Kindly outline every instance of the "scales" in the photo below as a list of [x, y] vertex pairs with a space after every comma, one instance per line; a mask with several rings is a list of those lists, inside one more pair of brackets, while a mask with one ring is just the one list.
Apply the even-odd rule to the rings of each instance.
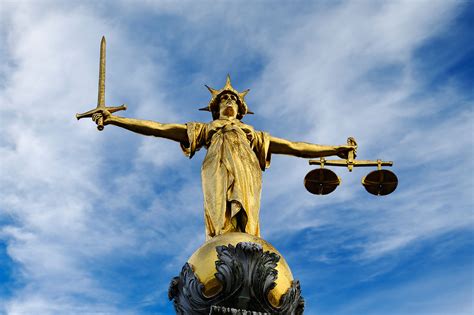
[[[309, 192], [318, 195], [325, 195], [334, 191], [341, 182], [340, 178], [331, 170], [323, 167], [326, 166], [340, 166], [347, 167], [350, 172], [353, 170], [353, 167], [371, 167], [376, 166], [377, 170], [371, 172], [362, 179], [362, 184], [368, 192], [374, 195], [381, 196], [387, 195], [393, 192], [397, 188], [398, 182], [397, 176], [390, 170], [382, 169], [382, 166], [393, 166], [393, 161], [371, 160], [355, 160], [355, 150], [348, 151], [348, 156], [346, 160], [327, 160], [323, 157], [318, 160], [310, 160], [309, 165], [315, 165], [319, 164], [321, 168], [310, 171], [304, 178], [304, 186]], [[348, 138], [348, 145], [356, 145], [354, 138]]]

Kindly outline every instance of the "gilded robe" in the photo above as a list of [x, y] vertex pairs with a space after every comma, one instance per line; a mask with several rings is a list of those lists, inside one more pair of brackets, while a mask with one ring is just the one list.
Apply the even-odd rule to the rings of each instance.
[[206, 233], [208, 239], [225, 232], [225, 228], [236, 213], [232, 213], [230, 202], [238, 202], [241, 206], [240, 211], [244, 211], [247, 217], [247, 223], [245, 227], [245, 232], [253, 235], [260, 236], [259, 217], [260, 200], [262, 180], [262, 171], [270, 165], [270, 155], [269, 151], [270, 137], [268, 133], [254, 130], [252, 126], [247, 125], [237, 120], [231, 121], [224, 119], [218, 119], [208, 123], [191, 122], [186, 124], [189, 144], [181, 144], [184, 153], [191, 158], [197, 150], [204, 146], [208, 151], [203, 162], [201, 170], [202, 184], [204, 199], [204, 206]]

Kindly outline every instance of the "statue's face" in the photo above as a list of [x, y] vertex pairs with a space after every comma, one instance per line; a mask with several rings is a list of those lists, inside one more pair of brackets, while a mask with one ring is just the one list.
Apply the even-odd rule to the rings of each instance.
[[225, 93], [220, 96], [219, 110], [220, 118], [236, 118], [238, 111], [237, 97], [234, 94], [230, 93]]

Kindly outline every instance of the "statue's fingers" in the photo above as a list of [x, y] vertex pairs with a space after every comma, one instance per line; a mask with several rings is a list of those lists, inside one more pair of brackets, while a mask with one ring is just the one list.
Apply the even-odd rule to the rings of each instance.
[[102, 114], [98, 113], [96, 113], [92, 115], [92, 119], [95, 123], [96, 122], [102, 117]]
[[103, 110], [102, 115], [103, 118], [106, 119], [111, 116], [111, 113], [107, 110]]

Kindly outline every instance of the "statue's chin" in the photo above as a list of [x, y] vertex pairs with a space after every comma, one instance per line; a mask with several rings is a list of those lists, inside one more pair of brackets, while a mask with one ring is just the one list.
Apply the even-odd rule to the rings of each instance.
[[227, 117], [231, 117], [235, 116], [235, 113], [234, 108], [230, 107], [228, 107], [224, 109], [223, 114], [224, 115]]

